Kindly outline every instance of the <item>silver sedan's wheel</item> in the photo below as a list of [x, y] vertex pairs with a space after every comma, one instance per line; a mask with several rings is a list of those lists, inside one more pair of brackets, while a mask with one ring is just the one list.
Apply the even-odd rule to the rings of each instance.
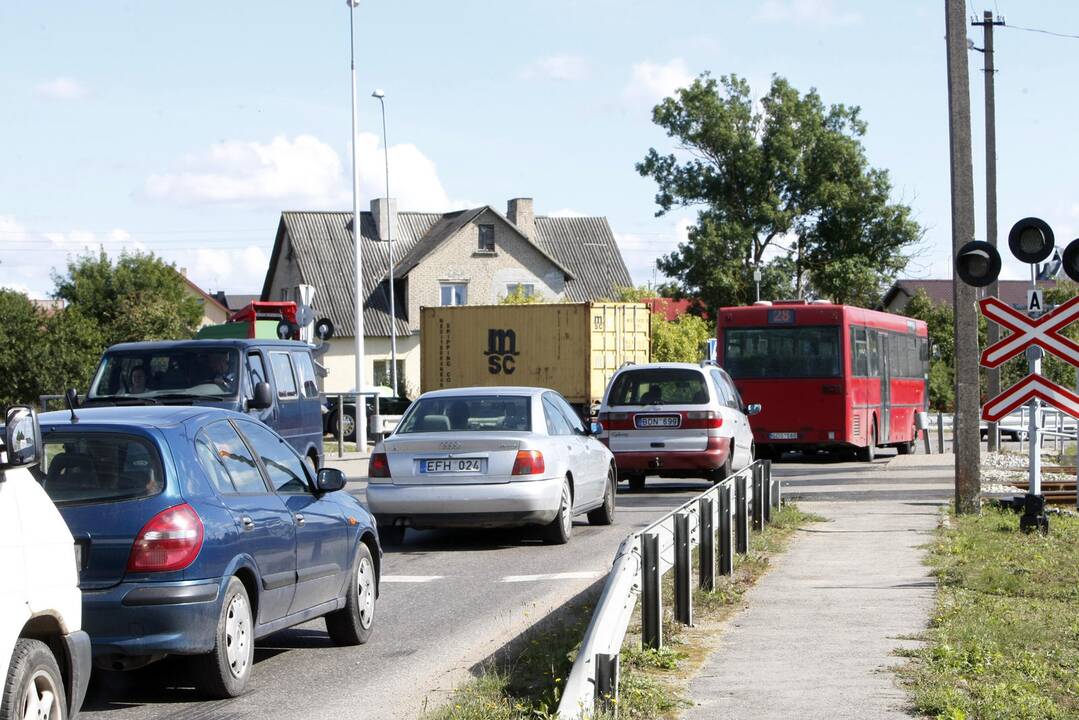
[[62, 720], [68, 715], [62, 677], [56, 660], [48, 646], [38, 640], [23, 638], [15, 643], [4, 685], [0, 714], [5, 720]]
[[573, 499], [569, 479], [567, 478], [563, 480], [559, 507], [556, 516], [544, 529], [544, 540], [549, 544], [564, 544], [568, 541], [572, 531], [573, 514], [572, 509]]
[[590, 524], [597, 525], [609, 525], [613, 523], [615, 513], [617, 476], [613, 465], [609, 470], [603, 500], [603, 504], [599, 507], [589, 512], [587, 516]]

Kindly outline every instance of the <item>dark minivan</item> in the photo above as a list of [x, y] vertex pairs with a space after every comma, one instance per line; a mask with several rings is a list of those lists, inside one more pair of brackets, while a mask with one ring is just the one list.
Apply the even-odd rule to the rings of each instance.
[[323, 430], [322, 407], [310, 346], [302, 342], [259, 339], [224, 339], [219, 340], [161, 341], [117, 344], [107, 349], [91, 384], [84, 404], [89, 407], [135, 405], [196, 405], [218, 407], [246, 413], [274, 429], [316, 470], [323, 465]]

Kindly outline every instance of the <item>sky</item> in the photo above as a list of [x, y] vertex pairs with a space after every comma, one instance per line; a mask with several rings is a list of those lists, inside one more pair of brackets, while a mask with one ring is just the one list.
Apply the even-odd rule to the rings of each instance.
[[[951, 277], [948, 136], [943, 1], [913, 0], [891, 5], [865, 0], [665, 0], [455, 0], [363, 0], [355, 11], [359, 117], [358, 159], [362, 209], [384, 192], [381, 117], [372, 89], [385, 90], [392, 194], [402, 210], [436, 211], [488, 204], [503, 211], [509, 197], [533, 196], [538, 214], [606, 215], [636, 283], [653, 281], [655, 259], [677, 247], [697, 212], [689, 207], [656, 218], [655, 183], [633, 169], [652, 146], [665, 153], [674, 145], [651, 121], [651, 106], [703, 72], [747, 77], [755, 95], [764, 95], [774, 73], [803, 91], [816, 87], [825, 102], [860, 106], [869, 129], [864, 141], [870, 164], [890, 170], [896, 200], [908, 203], [926, 232], [904, 276]], [[351, 169], [348, 7], [344, 0], [267, 0], [260, 3], [87, 0], [72, 3], [0, 2], [0, 284], [44, 299], [67, 258], [89, 249], [153, 251], [180, 267], [206, 291], [260, 292], [281, 210], [351, 208]], [[1072, 174], [1079, 151], [1079, 94], [1074, 92], [1079, 40], [1023, 30], [1019, 26], [1079, 36], [1079, 3], [1069, 0], [969, 2], [968, 15], [994, 10], [1009, 24], [996, 30], [999, 232], [1003, 243], [1013, 222], [1032, 214], [1048, 221], [1062, 246], [1079, 233], [1079, 203]], [[982, 53], [969, 52], [977, 239], [985, 237]], [[1007, 258], [1002, 277], [1025, 278], [1027, 267]], [[968, 28], [968, 35], [981, 47], [981, 28]]]

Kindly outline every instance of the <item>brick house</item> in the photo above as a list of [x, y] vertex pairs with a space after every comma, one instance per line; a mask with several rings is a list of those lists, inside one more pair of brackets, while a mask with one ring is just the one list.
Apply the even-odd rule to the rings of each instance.
[[[419, 392], [419, 309], [424, 306], [494, 304], [517, 289], [553, 301], [579, 302], [611, 298], [618, 288], [633, 284], [605, 217], [536, 217], [531, 198], [510, 199], [505, 216], [489, 205], [446, 213], [397, 212], [394, 199], [373, 199], [370, 212], [361, 212], [366, 383], [389, 385], [391, 321], [397, 324], [398, 374], [408, 395]], [[282, 212], [261, 296], [262, 300], [294, 300], [294, 288], [300, 284], [314, 285], [316, 316], [332, 319], [337, 331], [322, 361], [329, 371], [324, 390], [331, 392], [349, 391], [355, 388], [354, 250], [350, 212]], [[388, 277], [390, 236], [393, 240], [395, 259], [395, 319], [389, 315]]]

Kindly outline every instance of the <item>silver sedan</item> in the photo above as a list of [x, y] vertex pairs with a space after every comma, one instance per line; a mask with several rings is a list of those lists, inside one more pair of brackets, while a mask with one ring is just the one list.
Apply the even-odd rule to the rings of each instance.
[[592, 524], [611, 524], [614, 515], [617, 475], [612, 453], [595, 437], [602, 429], [596, 425], [587, 428], [563, 397], [554, 391], [539, 388], [483, 387], [435, 391], [423, 394], [409, 408], [392, 434], [376, 446], [369, 463], [368, 505], [378, 521], [380, 537], [392, 543], [402, 542], [406, 528], [542, 526], [544, 539], [551, 544], [566, 543], [571, 533], [573, 517], [584, 512]]

